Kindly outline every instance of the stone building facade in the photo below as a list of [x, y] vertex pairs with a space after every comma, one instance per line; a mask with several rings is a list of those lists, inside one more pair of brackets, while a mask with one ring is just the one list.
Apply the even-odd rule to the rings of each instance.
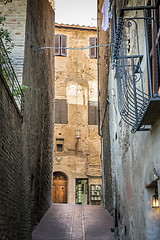
[[[99, 47], [98, 50], [98, 90], [98, 115], [99, 123], [98, 127], [99, 131], [99, 135], [101, 136], [102, 146], [102, 166], [103, 194], [103, 206], [107, 208], [110, 213], [113, 214], [113, 210], [112, 189], [112, 183], [111, 185], [112, 179], [111, 165], [110, 146], [109, 121], [109, 102], [108, 81], [108, 77], [111, 59], [111, 47], [109, 46], [105, 46], [103, 47]], [[102, 31], [102, 23], [103, 15], [102, 13], [103, 1], [98, 1], [97, 8], [98, 11], [97, 16], [98, 21], [97, 22], [98, 33], [97, 36], [98, 41], [98, 45], [102, 45], [106, 43], [110, 42], [111, 37], [111, 32], [110, 30], [106, 31], [108, 32]]]
[[[11, 32], [11, 36], [15, 44], [15, 47], [12, 56], [15, 71], [20, 78], [18, 78], [21, 85], [21, 79], [27, 88], [24, 92], [23, 105], [23, 109], [21, 106], [22, 95], [13, 70], [8, 60], [1, 61], [0, 72], [0, 157], [1, 161], [0, 166], [0, 179], [1, 183], [0, 192], [0, 239], [17, 240], [21, 239], [28, 240], [31, 238], [31, 233], [34, 227], [40, 220], [52, 203], [52, 191], [53, 147], [53, 133], [54, 85], [54, 54], [52, 50], [46, 50], [41, 52], [36, 49], [42, 46], [54, 46], [54, 12], [47, 0], [34, 1], [28, 0], [27, 2], [19, 0], [1, 7], [2, 15], [6, 17], [6, 25], [3, 26]], [[1, 60], [5, 55], [4, 50], [1, 43], [0, 49]], [[12, 82], [13, 90], [9, 84], [12, 78]], [[1, 0], [0, 5], [4, 3]]]
[[[62, 49], [62, 51], [55, 50], [55, 125], [54, 148], [54, 159], [53, 202], [61, 202], [83, 204], [101, 204], [101, 190], [102, 180], [100, 152], [101, 147], [100, 138], [98, 135], [97, 118], [97, 70], [96, 47], [91, 50], [87, 49]], [[79, 48], [91, 46], [96, 44], [97, 29], [95, 28], [76, 25], [70, 25], [56, 24], [55, 30], [56, 42], [56, 47], [62, 47]]]
[[[159, 150], [160, 128], [160, 119], [159, 74], [159, 34], [159, 1], [109, 1], [110, 27], [107, 33], [101, 30], [102, 16], [101, 11], [104, 1], [98, 0], [100, 19], [100, 41], [104, 40], [107, 43], [114, 42], [115, 45], [109, 49], [106, 47], [100, 55], [100, 66], [106, 63], [107, 74], [104, 72], [99, 74], [100, 80], [100, 109], [100, 127], [103, 140], [103, 152], [104, 160], [111, 168], [111, 176], [106, 176], [106, 182], [109, 182], [112, 187], [113, 209], [113, 213], [115, 224], [115, 235], [116, 239], [126, 239], [134, 240], [139, 239], [154, 240], [159, 239], [160, 231], [160, 217], [159, 208], [153, 207], [152, 202], [156, 195], [160, 195], [159, 181], [160, 175]], [[105, 154], [106, 149], [108, 146], [108, 139], [110, 139], [110, 156]], [[103, 64], [106, 53], [109, 59]], [[104, 114], [105, 108], [107, 116], [104, 119]], [[105, 165], [104, 166], [104, 171], [108, 171]], [[106, 203], [107, 209], [110, 204]], [[108, 194], [106, 189], [104, 195]], [[106, 102], [106, 95], [109, 100]], [[106, 201], [109, 201], [106, 195]]]

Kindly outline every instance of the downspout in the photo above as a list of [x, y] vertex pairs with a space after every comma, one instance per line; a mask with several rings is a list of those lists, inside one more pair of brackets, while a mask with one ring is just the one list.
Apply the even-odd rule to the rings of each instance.
[[[98, 133], [101, 138], [102, 136], [102, 135], [100, 127], [100, 101], [99, 96], [100, 98], [100, 93], [99, 78], [100, 69], [99, 54], [99, 46], [97, 49], [97, 71], [98, 87]], [[99, 39], [100, 23], [100, 13], [99, 4], [99, 0], [97, 2], [97, 45], [99, 45]]]
[[[105, 200], [105, 184], [104, 167], [104, 162], [103, 145], [103, 135], [101, 131], [100, 122], [100, 85], [99, 87], [100, 83], [100, 79], [99, 77], [100, 69], [99, 52], [99, 46], [97, 49], [97, 73], [98, 89], [98, 133], [101, 138], [101, 150], [102, 166], [102, 181], [103, 197], [103, 207], [107, 206], [106, 205]], [[99, 0], [97, 2], [97, 45], [99, 45], [99, 40], [100, 24], [100, 15]]]

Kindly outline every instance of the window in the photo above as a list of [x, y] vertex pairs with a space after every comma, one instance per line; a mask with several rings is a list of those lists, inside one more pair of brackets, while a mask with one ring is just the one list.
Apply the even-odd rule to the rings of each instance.
[[62, 152], [63, 150], [63, 145], [61, 144], [57, 144], [57, 150], [58, 152]]
[[64, 139], [62, 138], [58, 138], [57, 137], [56, 142], [57, 150], [56, 148], [57, 152], [62, 152], [63, 151]]
[[95, 101], [89, 101], [88, 106], [88, 124], [91, 125], [97, 125], [98, 123], [98, 111], [97, 102]]
[[68, 105], [67, 100], [63, 99], [55, 99], [55, 123], [63, 124], [67, 124], [68, 122]]
[[90, 187], [91, 199], [91, 201], [101, 201], [101, 185], [96, 185], [92, 184]]
[[[149, 46], [150, 64], [151, 68], [152, 84], [153, 94], [160, 93], [160, 19], [159, 15], [160, 9], [160, 2], [159, 5], [157, 9], [147, 10], [147, 17], [151, 17], [155, 20], [151, 23], [153, 24], [148, 24], [148, 36]], [[150, 0], [148, 0], [147, 3], [148, 7], [152, 5], [152, 1]]]
[[[97, 47], [93, 48], [88, 49], [90, 50], [90, 58], [97, 58]], [[97, 38], [95, 37], [90, 37], [89, 40], [89, 45], [90, 47], [95, 46], [97, 46]]]
[[55, 50], [55, 55], [58, 56], [67, 56], [67, 49], [63, 49], [63, 47], [67, 47], [67, 37], [66, 35], [62, 35], [59, 34], [55, 35], [55, 48], [58, 48], [56, 49]]

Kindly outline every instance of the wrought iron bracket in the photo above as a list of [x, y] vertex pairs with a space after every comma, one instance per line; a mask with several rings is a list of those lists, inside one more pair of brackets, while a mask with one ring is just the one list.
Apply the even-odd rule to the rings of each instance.
[[[150, 108], [153, 104], [158, 106], [158, 103], [153, 99], [152, 90], [152, 85], [150, 63], [149, 49], [148, 34], [147, 24], [151, 24], [154, 20], [153, 17], [146, 15], [146, 10], [150, 9], [152, 10], [158, 8], [158, 1], [156, 6], [147, 6], [125, 7], [121, 8], [121, 15], [118, 23], [114, 41], [114, 45], [112, 59], [112, 63], [111, 67], [112, 69], [116, 68], [117, 87], [118, 101], [118, 105], [121, 117], [128, 124], [133, 127], [132, 128], [131, 132], [134, 133], [137, 131], [147, 131], [151, 129], [152, 122], [148, 120], [145, 116], [146, 112], [150, 112], [155, 107]], [[124, 12], [127, 11], [134, 11], [136, 10], [143, 10], [144, 15], [141, 17], [123, 18]], [[143, 23], [145, 36], [145, 43], [138, 32], [140, 32], [139, 23], [142, 19]], [[134, 42], [130, 44], [133, 49], [128, 48], [128, 44], [127, 41], [130, 31], [134, 32], [134, 37], [132, 37]], [[148, 87], [146, 81], [147, 75], [144, 76], [144, 65], [148, 67], [147, 74], [148, 72]], [[140, 38], [142, 43], [146, 44], [146, 48], [140, 48]], [[133, 31], [130, 29], [133, 28]], [[143, 62], [146, 60], [146, 63]]]

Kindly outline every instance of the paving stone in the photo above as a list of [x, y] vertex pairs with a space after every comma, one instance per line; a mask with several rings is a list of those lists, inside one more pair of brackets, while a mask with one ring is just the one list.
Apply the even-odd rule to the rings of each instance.
[[47, 212], [32, 234], [32, 240], [114, 240], [113, 233], [111, 233], [110, 228], [113, 228], [113, 222], [112, 218], [108, 212], [100, 206], [81, 205], [67, 204], [52, 204], [51, 208]]

